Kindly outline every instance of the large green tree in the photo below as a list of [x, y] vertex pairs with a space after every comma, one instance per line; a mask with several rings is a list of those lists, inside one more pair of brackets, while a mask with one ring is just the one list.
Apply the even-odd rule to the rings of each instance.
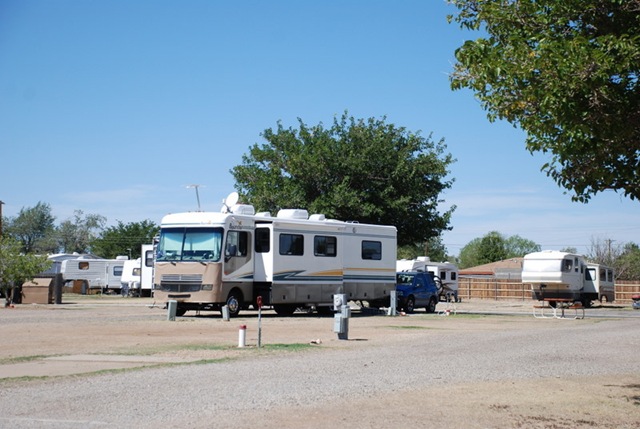
[[0, 237], [0, 292], [6, 297], [10, 296], [10, 290], [15, 287], [21, 286], [24, 282], [33, 278], [33, 277], [49, 268], [51, 264], [46, 255], [23, 254], [23, 244], [14, 238], [10, 237]]
[[58, 249], [55, 237], [55, 218], [52, 214], [50, 205], [39, 201], [34, 207], [26, 208], [22, 208], [15, 218], [7, 218], [3, 226], [3, 234], [14, 239], [20, 243], [22, 253], [28, 253], [34, 252], [43, 253], [54, 252]]
[[366, 223], [395, 225], [398, 229], [398, 241], [400, 245], [425, 241], [450, 228], [449, 221], [455, 206], [440, 214], [440, 193], [451, 187], [453, 180], [447, 180], [449, 165], [454, 161], [443, 140], [435, 141], [386, 122], [386, 118], [355, 119], [346, 112], [339, 118], [335, 117], [332, 126], [326, 129], [322, 123], [309, 127], [299, 118], [298, 128], [284, 128], [280, 122], [276, 129], [267, 129], [261, 135], [267, 143], [251, 146], [249, 154], [243, 155], [243, 163], [230, 170], [236, 181], [236, 187], [245, 202], [253, 204], [257, 209], [274, 212], [281, 208], [305, 208], [312, 213], [324, 213], [327, 217]]
[[95, 214], [90, 214], [84, 215], [83, 210], [75, 210], [73, 219], [68, 219], [62, 222], [57, 230], [60, 247], [67, 253], [87, 253], [90, 249], [92, 241], [97, 238], [106, 221], [106, 217]]
[[496, 231], [491, 231], [482, 237], [476, 238], [471, 241], [460, 250], [459, 261], [460, 268], [467, 268], [511, 258], [522, 257], [529, 253], [540, 251], [541, 247], [531, 240], [523, 238], [517, 235], [506, 237], [502, 234]]
[[480, 30], [481, 37], [466, 42], [454, 53], [457, 60], [451, 78], [452, 89], [470, 88], [487, 111], [490, 120], [504, 119], [527, 132], [526, 146], [529, 151], [549, 154], [549, 160], [541, 169], [562, 187], [573, 193], [572, 200], [587, 202], [595, 193], [613, 189], [635, 200], [640, 196], [640, 0], [449, 0], [458, 10], [458, 14], [449, 18], [465, 29]]
[[145, 220], [140, 222], [123, 223], [122, 221], [118, 221], [117, 225], [108, 227], [102, 231], [101, 235], [90, 243], [92, 252], [104, 258], [114, 258], [119, 255], [130, 255], [133, 260], [141, 256], [141, 248], [142, 244], [150, 244], [155, 236], [159, 233], [159, 226], [150, 220]]

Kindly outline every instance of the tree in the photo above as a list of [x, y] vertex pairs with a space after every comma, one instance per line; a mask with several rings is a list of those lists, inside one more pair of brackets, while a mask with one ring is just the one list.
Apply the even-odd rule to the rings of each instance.
[[117, 225], [106, 228], [102, 233], [100, 237], [92, 241], [91, 248], [93, 252], [105, 258], [114, 258], [119, 255], [131, 255], [132, 260], [141, 256], [141, 245], [152, 243], [153, 239], [159, 232], [159, 226], [150, 220], [145, 220], [140, 222], [125, 223], [118, 221]]
[[439, 213], [440, 193], [451, 187], [453, 180], [446, 180], [448, 166], [455, 160], [448, 154], [443, 140], [436, 142], [400, 127], [373, 118], [356, 120], [345, 112], [339, 119], [335, 117], [331, 128], [325, 128], [322, 123], [311, 127], [298, 118], [299, 129], [285, 128], [279, 122], [276, 130], [267, 129], [261, 135], [268, 143], [251, 146], [249, 154], [243, 156], [243, 163], [230, 170], [236, 181], [236, 188], [245, 200], [261, 210], [275, 212], [282, 207], [303, 207], [314, 213], [323, 213], [328, 217], [365, 223], [397, 225], [399, 245], [426, 241], [449, 229], [450, 218], [455, 206], [443, 213]]
[[57, 250], [57, 245], [55, 241], [55, 229], [54, 222], [55, 218], [51, 213], [50, 205], [39, 201], [34, 208], [22, 208], [17, 217], [8, 219], [5, 227], [3, 233], [19, 242], [23, 253], [37, 252], [42, 253], [53, 252]]
[[398, 247], [397, 258], [400, 259], [415, 259], [419, 256], [428, 256], [430, 260], [436, 262], [447, 261], [448, 258], [446, 248], [442, 242], [442, 236], [438, 236], [436, 237], [431, 237], [427, 242], [410, 244]]
[[552, 158], [540, 168], [560, 186], [573, 192], [572, 200], [586, 202], [594, 195], [605, 190], [614, 190], [634, 199], [640, 198], [640, 36], [640, 0], [448, 0], [459, 9], [458, 15], [448, 17], [465, 29], [483, 31], [487, 36], [465, 42], [455, 53], [457, 62], [450, 78], [452, 89], [470, 88], [487, 111], [489, 120], [504, 119], [527, 132], [526, 146], [529, 151], [550, 154]]
[[60, 247], [67, 253], [74, 253], [72, 252], [84, 253], [88, 252], [91, 244], [105, 224], [106, 218], [103, 216], [95, 214], [89, 214], [85, 216], [82, 210], [74, 210], [74, 220], [69, 219], [62, 222], [58, 229], [58, 234]]
[[614, 267], [616, 279], [631, 280], [640, 280], [640, 247], [634, 243], [627, 243], [624, 247], [622, 253], [616, 261]]
[[517, 235], [507, 237], [496, 231], [492, 231], [480, 238], [476, 238], [471, 241], [461, 249], [459, 257], [460, 261], [460, 268], [467, 268], [479, 265], [495, 262], [506, 259], [523, 257], [529, 253], [540, 251], [541, 247], [533, 241], [523, 238]]
[[529, 240], [516, 235], [506, 238], [505, 247], [507, 255], [506, 258], [516, 258], [523, 257], [527, 254], [540, 251], [542, 247], [531, 240]]
[[6, 297], [10, 296], [10, 290], [15, 287], [21, 286], [24, 282], [31, 279], [39, 273], [44, 271], [50, 267], [51, 263], [44, 255], [40, 256], [31, 254], [22, 254], [23, 243], [11, 237], [2, 237], [0, 240], [0, 291]]

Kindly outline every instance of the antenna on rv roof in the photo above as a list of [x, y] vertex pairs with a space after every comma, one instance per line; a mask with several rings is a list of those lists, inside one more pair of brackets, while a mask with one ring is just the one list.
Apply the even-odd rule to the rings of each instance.
[[231, 192], [223, 201], [223, 213], [227, 213], [231, 211], [231, 207], [232, 207], [237, 204], [237, 203], [239, 199], [239, 194], [236, 192]]
[[198, 206], [198, 211], [202, 211], [201, 208], [199, 195], [198, 188], [202, 185], [194, 184], [190, 184], [192, 185], [187, 185], [186, 188], [195, 188], [197, 200]]

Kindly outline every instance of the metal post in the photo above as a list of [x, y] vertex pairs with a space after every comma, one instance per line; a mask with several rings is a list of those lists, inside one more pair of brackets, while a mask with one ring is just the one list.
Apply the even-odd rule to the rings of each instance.
[[392, 290], [391, 292], [390, 290], [390, 304], [388, 316], [396, 316], [397, 314], [397, 292], [396, 290]]
[[167, 310], [168, 308], [167, 319], [169, 321], [175, 321], [177, 308], [177, 301], [175, 300], [169, 300], [168, 303]]

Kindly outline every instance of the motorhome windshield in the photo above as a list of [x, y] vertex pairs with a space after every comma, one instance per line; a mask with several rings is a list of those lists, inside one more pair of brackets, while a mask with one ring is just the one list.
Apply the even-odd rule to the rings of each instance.
[[159, 242], [157, 248], [157, 254], [156, 261], [220, 261], [223, 228], [165, 228], [161, 230]]

